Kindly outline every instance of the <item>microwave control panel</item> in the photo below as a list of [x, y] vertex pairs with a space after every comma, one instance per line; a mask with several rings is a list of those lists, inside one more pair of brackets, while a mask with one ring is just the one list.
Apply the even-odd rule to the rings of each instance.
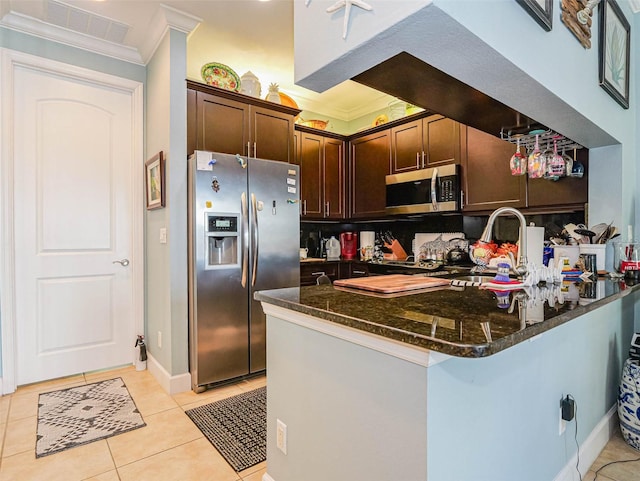
[[440, 196], [436, 201], [442, 202], [457, 201], [458, 191], [458, 176], [449, 176], [443, 177], [440, 181], [440, 186], [439, 190]]

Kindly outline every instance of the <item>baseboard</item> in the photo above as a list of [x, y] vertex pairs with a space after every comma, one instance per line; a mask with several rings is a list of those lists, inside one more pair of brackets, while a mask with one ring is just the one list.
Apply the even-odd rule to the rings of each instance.
[[151, 354], [148, 354], [147, 367], [151, 374], [154, 376], [161, 386], [168, 394], [173, 395], [182, 392], [189, 391], [191, 388], [191, 376], [187, 371], [187, 373], [171, 376], [164, 368]]
[[[580, 460], [579, 466], [580, 473], [584, 476], [612, 436], [615, 430], [618, 421], [617, 412], [617, 402], [610, 409], [592, 431], [579, 448]], [[569, 461], [556, 477], [553, 481], [579, 481], [580, 478], [576, 469], [577, 454], [576, 452]]]
[[261, 481], [276, 481], [267, 473], [266, 473], [262, 475]]

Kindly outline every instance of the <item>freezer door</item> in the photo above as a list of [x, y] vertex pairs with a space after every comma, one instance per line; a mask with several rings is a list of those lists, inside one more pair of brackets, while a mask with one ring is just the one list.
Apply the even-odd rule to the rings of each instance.
[[[189, 194], [190, 238], [190, 284], [189, 288], [190, 356], [193, 389], [248, 374], [249, 367], [248, 336], [248, 283], [242, 287], [242, 269], [248, 254], [245, 242], [248, 235], [248, 203], [243, 217], [242, 196], [247, 197], [246, 169], [241, 167], [234, 156], [223, 154], [212, 154], [216, 161], [211, 170], [197, 170], [194, 157], [189, 160], [190, 182]], [[217, 226], [214, 219], [219, 219]], [[235, 249], [230, 245], [236, 243]], [[235, 227], [233, 219], [237, 219]]]
[[251, 287], [250, 308], [250, 372], [254, 373], [266, 369], [266, 319], [260, 303], [253, 298], [254, 291], [299, 286], [299, 166], [280, 162], [257, 159], [249, 159], [249, 165], [250, 231], [250, 242], [252, 251], [250, 283]]

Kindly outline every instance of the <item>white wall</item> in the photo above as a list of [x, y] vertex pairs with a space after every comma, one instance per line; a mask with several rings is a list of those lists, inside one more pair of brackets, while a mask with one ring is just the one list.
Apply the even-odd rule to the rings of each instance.
[[[568, 394], [574, 397], [577, 405], [578, 441], [581, 445], [609, 409], [616, 404], [619, 379], [633, 329], [633, 310], [639, 296], [635, 295], [611, 303], [531, 340], [484, 359], [452, 359], [429, 369], [428, 444], [429, 481], [471, 480], [478, 481], [552, 481], [571, 460], [576, 451], [575, 438], [576, 421], [568, 422], [564, 434], [559, 435], [559, 401]], [[593, 460], [583, 460], [580, 467], [584, 475]]]
[[[150, 353], [171, 376], [188, 373], [188, 342], [186, 216], [186, 90], [184, 82], [186, 67], [186, 35], [170, 29], [157, 49], [148, 65], [146, 130], [147, 136], [147, 158], [162, 150], [166, 159], [165, 173], [166, 177], [166, 208], [146, 212], [146, 305], [147, 345]], [[167, 244], [160, 244], [159, 236], [161, 227], [167, 229]], [[162, 338], [162, 345], [157, 344], [159, 331]]]
[[[425, 367], [324, 334], [269, 315], [267, 319], [268, 411], [267, 423], [269, 476], [276, 481], [342, 481], [353, 480], [382, 481], [425, 481], [427, 472], [427, 371]], [[287, 455], [282, 454], [275, 445], [276, 417], [287, 425]]]

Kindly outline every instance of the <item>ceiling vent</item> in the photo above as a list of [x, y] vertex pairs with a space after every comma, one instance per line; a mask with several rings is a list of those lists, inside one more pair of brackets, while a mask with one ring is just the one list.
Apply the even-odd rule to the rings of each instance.
[[115, 43], [122, 45], [130, 27], [127, 25], [109, 18], [54, 0], [48, 0], [47, 4], [46, 21], [64, 28], [101, 39]]

